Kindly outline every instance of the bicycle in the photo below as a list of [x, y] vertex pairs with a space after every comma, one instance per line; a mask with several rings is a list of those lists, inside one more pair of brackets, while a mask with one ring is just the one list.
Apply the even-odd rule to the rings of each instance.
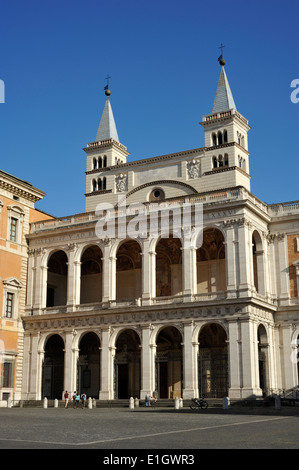
[[201, 409], [204, 410], [208, 408], [208, 404], [205, 400], [197, 398], [192, 398], [191, 401], [190, 407], [192, 410], [199, 409], [197, 410]]

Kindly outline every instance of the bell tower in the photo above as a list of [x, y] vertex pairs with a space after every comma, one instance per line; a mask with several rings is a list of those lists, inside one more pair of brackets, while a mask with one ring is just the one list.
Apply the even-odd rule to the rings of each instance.
[[[235, 172], [234, 177], [231, 173], [230, 178], [222, 178], [223, 182], [223, 187], [227, 187], [227, 184], [244, 186], [246, 189], [250, 190], [249, 158], [247, 134], [250, 128], [247, 119], [238, 112], [236, 106], [229, 84], [225, 70], [225, 61], [222, 54], [218, 59], [221, 67], [220, 75], [213, 106], [211, 114], [203, 116], [201, 124], [204, 128], [206, 156], [209, 157], [206, 161], [206, 169], [209, 169], [220, 177], [219, 172], [227, 170]], [[228, 183], [224, 183], [225, 179]]]
[[84, 150], [86, 153], [86, 180], [85, 207], [86, 211], [92, 210], [102, 200], [101, 197], [103, 194], [112, 193], [114, 188], [114, 178], [111, 174], [110, 168], [114, 166], [127, 163], [127, 157], [129, 154], [126, 147], [120, 143], [110, 101], [111, 92], [109, 89], [109, 77], [107, 77], [107, 85], [105, 88], [106, 101], [96, 136], [95, 141], [88, 143]]

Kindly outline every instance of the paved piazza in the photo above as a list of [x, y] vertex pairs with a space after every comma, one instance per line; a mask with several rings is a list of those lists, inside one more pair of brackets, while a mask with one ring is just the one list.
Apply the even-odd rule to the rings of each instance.
[[[104, 463], [105, 458], [119, 458], [122, 454], [120, 450], [124, 450], [123, 455], [137, 456], [142, 465], [157, 463], [159, 461], [146, 461], [155, 457], [147, 457], [153, 454], [152, 450], [174, 455], [192, 455], [191, 449], [195, 450], [194, 454], [195, 464], [200, 455], [196, 453], [196, 449], [299, 449], [299, 408], [286, 407], [280, 410], [266, 409], [231, 408], [227, 411], [220, 408], [211, 408], [205, 411], [195, 412], [186, 408], [178, 410], [170, 408], [160, 408], [156, 409], [142, 408], [131, 410], [124, 408], [65, 409], [61, 408], [0, 408], [0, 449], [103, 449], [97, 456]], [[123, 461], [126, 465], [135, 466], [134, 462]], [[148, 452], [138, 453], [138, 449], [147, 449]], [[193, 464], [191, 460], [183, 463]]]

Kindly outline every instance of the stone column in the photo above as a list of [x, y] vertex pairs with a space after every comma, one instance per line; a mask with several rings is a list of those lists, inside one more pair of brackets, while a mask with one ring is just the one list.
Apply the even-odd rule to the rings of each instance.
[[276, 235], [276, 241], [278, 249], [278, 257], [280, 289], [279, 294], [280, 304], [287, 305], [289, 304], [289, 295], [290, 291], [289, 282], [288, 256], [287, 240], [284, 233]]
[[65, 337], [64, 361], [64, 390], [68, 390], [69, 393], [73, 393], [74, 390], [76, 390], [77, 368], [77, 361], [79, 354], [78, 348], [73, 348], [73, 339], [76, 334], [75, 330], [71, 332], [66, 332]]
[[235, 298], [236, 296], [237, 285], [236, 272], [236, 245], [237, 241], [235, 240], [234, 225], [234, 221], [228, 221], [224, 223], [226, 230], [225, 254], [226, 274], [226, 280], [227, 298]]
[[141, 363], [141, 382], [140, 399], [143, 399], [147, 392], [152, 393], [155, 389], [155, 371], [154, 366], [156, 346], [150, 345], [150, 339], [153, 328], [151, 325], [142, 326], [142, 340]]
[[35, 250], [33, 249], [34, 250], [29, 249], [28, 252], [28, 266], [27, 287], [27, 291], [26, 306], [28, 307], [32, 307], [33, 305], [33, 293], [34, 289], [35, 273], [36, 270], [34, 265], [35, 263], [35, 258], [34, 253], [35, 255]]
[[114, 365], [114, 360], [115, 348], [110, 348], [109, 344], [110, 342], [110, 327], [102, 330], [101, 353], [101, 389], [99, 395], [99, 400], [110, 400], [114, 398], [113, 393], [114, 393], [113, 386], [113, 381], [114, 373], [113, 369]]
[[287, 390], [297, 386], [298, 385], [297, 360], [297, 344], [293, 341], [292, 343], [293, 325], [288, 324], [286, 325], [280, 325], [280, 329], [281, 333], [280, 335], [282, 344], [281, 353], [281, 366], [284, 373], [282, 376], [282, 388]]
[[197, 291], [197, 276], [196, 253], [196, 247], [190, 247], [187, 243], [187, 246], [182, 246], [182, 273], [183, 289], [184, 301], [191, 301], [193, 296]]
[[80, 303], [80, 272], [81, 263], [75, 260], [75, 256], [76, 252], [77, 244], [69, 244], [68, 247], [68, 264], [67, 262], [68, 267], [67, 290], [67, 307], [68, 311], [72, 311], [74, 306]]
[[241, 328], [239, 321], [236, 319], [228, 322], [229, 330], [228, 356], [229, 364], [229, 381], [230, 385], [229, 392], [229, 397], [232, 399], [242, 399], [242, 393], [241, 388], [242, 384], [241, 379], [241, 372], [242, 364], [240, 332]]
[[251, 261], [252, 243], [250, 239], [249, 229], [248, 224], [244, 217], [238, 221], [238, 230], [239, 252], [239, 257], [238, 261], [239, 269], [239, 293], [240, 297], [247, 297], [251, 295], [251, 275], [252, 265]]
[[198, 342], [193, 342], [192, 340], [194, 325], [192, 320], [190, 323], [184, 323], [184, 334], [183, 357], [183, 378], [184, 382], [183, 397], [185, 399], [190, 399], [198, 396], [198, 372]]
[[156, 257], [156, 253], [152, 251], [149, 251], [150, 239], [145, 239], [143, 243], [142, 264], [142, 305], [151, 305], [151, 300], [156, 294], [155, 275]]
[[248, 318], [240, 319], [241, 327], [241, 342], [242, 340], [241, 349], [242, 373], [242, 398], [253, 396], [262, 396], [262, 391], [259, 386], [259, 375], [258, 352], [257, 327], [256, 323], [247, 317]]

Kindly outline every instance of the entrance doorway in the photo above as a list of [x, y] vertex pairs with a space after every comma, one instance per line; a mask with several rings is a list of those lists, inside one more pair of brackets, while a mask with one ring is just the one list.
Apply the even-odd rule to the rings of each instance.
[[181, 334], [177, 328], [170, 326], [162, 329], [157, 338], [156, 365], [156, 375], [155, 379], [156, 385], [156, 389], [160, 398], [174, 398], [176, 397], [181, 398], [183, 385], [182, 360], [182, 338]]
[[84, 391], [88, 397], [97, 398], [99, 397], [100, 383], [100, 341], [97, 335], [93, 332], [88, 332], [81, 339], [79, 346], [80, 350], [78, 364], [78, 378], [77, 389], [81, 395]]
[[49, 399], [61, 399], [62, 397], [64, 385], [64, 343], [62, 339], [59, 335], [52, 335], [48, 340], [45, 346], [45, 352], [43, 365], [42, 372], [42, 398], [46, 397]]
[[229, 385], [228, 378], [228, 368], [227, 337], [225, 331], [221, 326], [213, 322], [212, 324], [206, 325], [199, 334], [198, 373], [198, 379], [199, 393], [201, 397], [210, 398], [222, 398], [228, 395], [228, 389]]
[[114, 360], [114, 395], [116, 399], [127, 399], [131, 397], [140, 397], [141, 379], [141, 368], [140, 345], [140, 340], [138, 334], [133, 330], [129, 329], [120, 333], [120, 334], [116, 342], [116, 352]]

